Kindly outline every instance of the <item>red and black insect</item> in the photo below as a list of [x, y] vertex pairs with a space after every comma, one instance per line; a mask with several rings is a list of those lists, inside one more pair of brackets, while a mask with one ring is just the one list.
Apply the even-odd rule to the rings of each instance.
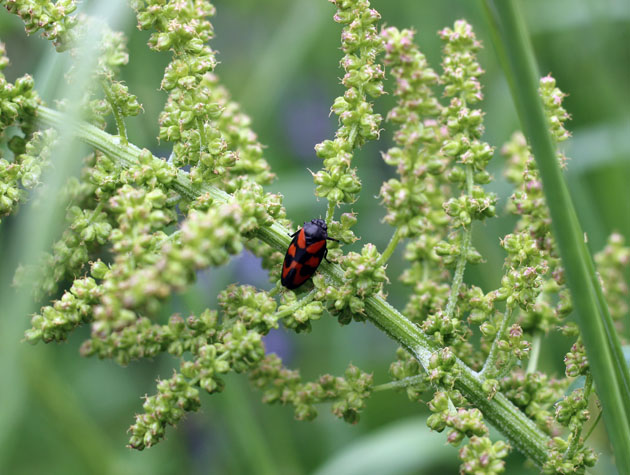
[[291, 235], [293, 239], [286, 253], [283, 266], [281, 281], [282, 285], [290, 289], [296, 289], [309, 279], [315, 272], [324, 257], [325, 260], [328, 251], [326, 245], [326, 241], [329, 240], [339, 242], [335, 239], [328, 237], [326, 221], [320, 219], [314, 219], [309, 222], [305, 222], [303, 228]]

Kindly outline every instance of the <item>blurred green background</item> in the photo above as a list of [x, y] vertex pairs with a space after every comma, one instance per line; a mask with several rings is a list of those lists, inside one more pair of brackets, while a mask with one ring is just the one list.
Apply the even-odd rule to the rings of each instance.
[[[154, 448], [139, 453], [126, 448], [126, 430], [143, 404], [139, 396], [153, 393], [156, 377], [169, 377], [175, 362], [167, 357], [137, 362], [124, 369], [111, 362], [79, 358], [78, 349], [89, 329], [77, 330], [67, 344], [31, 347], [19, 341], [28, 325], [27, 315], [4, 315], [0, 323], [0, 395], [0, 473], [24, 474], [145, 473], [260, 473], [277, 474], [458, 473], [456, 450], [445, 444], [444, 434], [431, 434], [425, 425], [426, 407], [409, 402], [403, 393], [384, 392], [373, 395], [358, 425], [350, 426], [334, 418], [324, 404], [315, 423], [294, 422], [292, 408], [263, 405], [243, 376], [229, 376], [224, 394], [202, 397], [202, 410], [167, 432], [167, 439]], [[335, 96], [342, 94], [339, 41], [341, 27], [332, 21], [335, 8], [323, 0], [216, 0], [214, 49], [219, 50], [218, 76], [253, 119], [253, 127], [266, 147], [266, 156], [278, 178], [267, 190], [283, 193], [288, 214], [296, 224], [325, 214], [325, 202], [315, 199], [310, 171], [321, 168], [312, 146], [334, 135], [337, 120], [328, 113]], [[563, 148], [570, 159], [566, 176], [592, 252], [602, 249], [607, 236], [616, 229], [630, 241], [630, 4], [621, 0], [530, 0], [521, 2], [542, 74], [551, 73], [568, 96], [564, 104], [574, 120], [568, 125], [574, 136]], [[436, 31], [462, 17], [469, 21], [486, 47], [479, 53], [484, 75], [486, 140], [498, 149], [519, 126], [508, 88], [496, 58], [479, 3], [466, 1], [373, 0], [372, 5], [381, 13], [383, 24], [416, 29], [418, 42], [434, 68], [439, 69], [441, 47]], [[373, 374], [376, 383], [386, 382], [396, 345], [368, 323], [340, 327], [333, 318], [317, 321], [311, 334], [293, 335], [281, 330], [269, 335], [266, 345], [310, 380], [323, 373], [341, 374], [350, 362]], [[144, 113], [127, 121], [130, 141], [167, 157], [169, 144], [157, 144], [157, 117], [166, 97], [158, 88], [169, 57], [146, 48], [149, 33], [137, 31], [132, 11], [124, 4], [110, 15], [113, 28], [124, 31], [129, 39], [130, 63], [121, 74], [144, 107]], [[13, 65], [5, 71], [10, 80], [27, 72], [34, 75], [39, 93], [53, 105], [68, 64], [48, 43], [36, 36], [27, 38], [20, 20], [4, 11], [0, 12], [0, 34]], [[393, 173], [380, 159], [380, 152], [390, 147], [391, 128], [385, 123], [381, 142], [368, 144], [354, 156], [363, 184], [362, 196], [352, 208], [360, 216], [356, 231], [362, 240], [343, 249], [349, 251], [373, 241], [382, 251], [393, 231], [381, 222], [384, 212], [377, 197], [382, 180]], [[217, 291], [234, 280], [268, 289], [267, 279], [252, 256], [243, 255], [224, 268], [201, 274], [196, 289], [172, 298], [164, 308], [164, 316], [215, 306]], [[498, 238], [511, 231], [514, 219], [503, 216], [475, 229], [475, 243], [486, 263], [467, 269], [466, 279], [488, 290], [498, 285], [504, 260]], [[543, 344], [540, 367], [559, 376], [564, 370], [562, 359], [571, 342], [554, 336]], [[389, 263], [389, 300], [402, 309], [407, 291], [397, 281], [403, 262], [400, 248]], [[613, 468], [602, 423], [590, 439], [602, 456], [593, 473], [610, 473]], [[512, 191], [502, 176], [504, 162], [498, 152], [490, 167], [496, 179], [490, 186], [500, 196], [500, 210]], [[516, 452], [508, 458], [508, 473], [535, 473]], [[83, 12], [105, 11], [113, 5], [86, 1], [79, 7]], [[392, 106], [391, 96], [376, 104], [383, 115]], [[0, 228], [0, 244], [10, 233], [10, 220]]]

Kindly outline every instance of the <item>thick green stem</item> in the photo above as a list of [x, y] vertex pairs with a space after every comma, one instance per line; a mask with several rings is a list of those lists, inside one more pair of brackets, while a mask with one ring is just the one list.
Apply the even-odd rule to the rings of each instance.
[[592, 259], [584, 241], [584, 235], [558, 162], [554, 142], [550, 134], [542, 103], [538, 93], [539, 75], [523, 18], [513, 0], [484, 0], [485, 11], [493, 41], [509, 82], [520, 120], [538, 166], [548, 207], [550, 211], [554, 235], [562, 261], [592, 373], [604, 411], [604, 418], [613, 447], [619, 472], [630, 474], [630, 378], [617, 333], [605, 301]]
[[[540, 466], [546, 461], [549, 438], [522, 412], [499, 392], [489, 399], [482, 386], [483, 382], [476, 372], [457, 359], [454, 369], [458, 374], [454, 387], [462, 393], [470, 403], [481, 410], [488, 421], [503, 433], [511, 444]], [[434, 342], [416, 325], [404, 316], [381, 297], [373, 296], [365, 299], [365, 312], [370, 321], [413, 354], [424, 368], [428, 368], [430, 356], [438, 349]], [[115, 138], [103, 131], [83, 122], [72, 122], [62, 114], [41, 106], [38, 111], [41, 122], [53, 126], [64, 124], [73, 127], [77, 138], [105, 153], [120, 165], [127, 168], [134, 165], [140, 156], [141, 150], [133, 145], [124, 146]], [[186, 172], [180, 170], [172, 184], [172, 189], [188, 199], [193, 200], [201, 194], [207, 193], [217, 202], [227, 202], [231, 195], [211, 185], [193, 186]], [[290, 238], [287, 229], [276, 222], [267, 227], [259, 228], [254, 235], [276, 250], [284, 252], [290, 243]], [[343, 271], [339, 265], [323, 261], [319, 269], [331, 285], [341, 286], [343, 279]]]

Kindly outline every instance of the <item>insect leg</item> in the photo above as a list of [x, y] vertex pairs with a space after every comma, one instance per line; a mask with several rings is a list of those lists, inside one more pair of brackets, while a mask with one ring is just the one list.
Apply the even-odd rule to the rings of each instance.
[[326, 262], [330, 263], [332, 262], [327, 259], [328, 249], [325, 249], [323, 258], [325, 258], [323, 259], [327, 261]]

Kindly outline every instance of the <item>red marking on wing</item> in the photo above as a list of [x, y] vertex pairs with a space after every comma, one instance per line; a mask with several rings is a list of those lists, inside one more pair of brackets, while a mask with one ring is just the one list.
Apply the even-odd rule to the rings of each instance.
[[296, 248], [295, 244], [292, 243], [289, 247], [287, 253], [289, 255], [293, 257], [295, 257], [296, 252]]
[[312, 272], [306, 275], [303, 275], [297, 270], [293, 280], [293, 283], [297, 286], [301, 285], [303, 283], [307, 280], [312, 276]]
[[298, 263], [297, 261], [293, 260], [289, 266], [286, 266], [286, 262], [285, 260], [285, 265], [283, 267], [282, 278], [286, 278], [289, 273], [292, 269], [295, 269], [295, 275], [297, 276], [302, 267], [302, 264]]
[[326, 241], [325, 240], [321, 240], [319, 241], [314, 243], [310, 245], [305, 250], [309, 253], [314, 254], [321, 250], [325, 245]]
[[314, 256], [312, 257], [310, 257], [304, 264], [304, 265], [316, 268], [318, 267], [322, 259]]
[[302, 228], [298, 234], [297, 245], [300, 249], [304, 249], [306, 246], [306, 241], [305, 232], [303, 228]]

